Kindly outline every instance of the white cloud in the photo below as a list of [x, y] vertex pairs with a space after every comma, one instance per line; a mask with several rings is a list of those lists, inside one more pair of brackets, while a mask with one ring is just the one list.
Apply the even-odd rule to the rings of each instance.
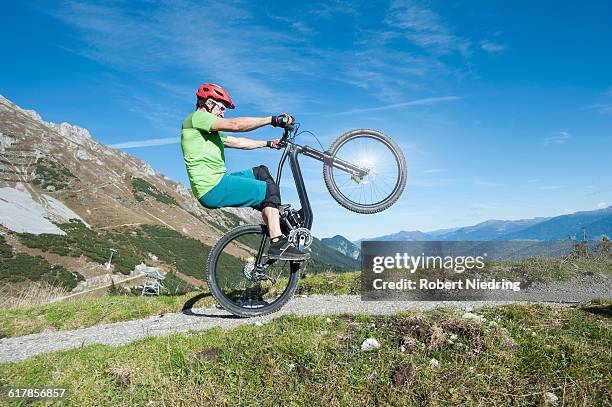
[[341, 0], [326, 0], [325, 2], [319, 3], [311, 10], [307, 13], [318, 18], [328, 18], [334, 15], [349, 15], [353, 16], [359, 14], [359, 11], [351, 1]]
[[112, 148], [122, 149], [135, 148], [146, 147], [167, 145], [180, 143], [180, 137], [176, 136], [178, 137], [161, 138], [142, 140], [115, 143], [108, 146]]
[[[189, 83], [207, 80], [223, 84], [231, 91], [234, 98], [268, 110], [276, 110], [303, 102], [304, 98], [288, 90], [279, 84], [296, 74], [313, 75], [312, 61], [300, 53], [298, 45], [305, 41], [302, 37], [288, 35], [267, 25], [265, 21], [258, 21], [248, 7], [240, 2], [207, 3], [186, 1], [163, 4], [152, 3], [149, 7], [140, 8], [137, 13], [121, 8], [115, 3], [88, 4], [76, 1], [70, 1], [47, 11], [76, 30], [83, 44], [72, 51], [111, 67], [134, 74], [138, 73], [151, 77], [179, 73], [188, 78]], [[292, 60], [300, 60], [300, 64], [287, 62]], [[204, 35], [204, 30], [209, 33], [215, 35]], [[283, 54], [283, 58], [272, 57]], [[202, 16], [216, 16], [206, 19]]]
[[484, 40], [480, 42], [480, 46], [482, 50], [489, 52], [496, 52], [498, 53], [504, 51], [507, 47], [507, 45], [490, 41]]
[[385, 23], [389, 26], [401, 32], [409, 41], [430, 51], [441, 53], [446, 53], [457, 52], [465, 56], [469, 54], [469, 41], [459, 36], [455, 35], [449, 25], [444, 22], [441, 17], [430, 8], [411, 0], [397, 0], [392, 2]]
[[537, 188], [537, 189], [542, 190], [553, 190], [565, 188], [568, 186], [566, 185], [551, 185], [549, 186], [542, 186]]
[[545, 145], [556, 144], [561, 144], [566, 142], [571, 137], [569, 133], [564, 131], [560, 131], [558, 132], [552, 133], [552, 135], [544, 139], [544, 143]]
[[612, 104], [608, 104], [603, 103], [599, 104], [595, 104], [588, 107], [590, 109], [596, 110], [599, 114], [606, 115], [612, 115]]
[[[164, 3], [153, 2], [135, 12], [120, 2], [104, 2], [89, 4], [79, 0], [63, 2], [58, 8], [39, 2], [47, 12], [68, 25], [75, 31], [81, 43], [70, 50], [107, 66], [147, 80], [154, 85], [166, 103], [175, 103], [176, 110], [184, 109], [184, 97], [180, 102], [173, 89], [180, 90], [180, 95], [192, 96], [193, 91], [185, 92], [185, 83], [195, 87], [201, 80], [222, 83], [241, 107], [253, 106], [263, 111], [298, 110], [304, 112], [307, 106], [316, 106], [322, 102], [291, 87], [297, 80], [317, 81], [322, 78], [362, 88], [363, 96], [390, 103], [400, 103], [409, 95], [438, 92], [446, 93], [442, 78], [458, 74], [465, 67], [451, 68], [438, 56], [450, 53], [468, 54], [469, 41], [454, 34], [452, 29], [430, 8], [411, 1], [394, 1], [385, 12], [387, 17], [379, 24], [356, 26], [349, 39], [339, 45], [317, 47], [311, 37], [317, 35], [318, 24], [325, 24], [325, 18], [361, 19], [360, 9], [349, 2], [336, 0], [304, 6], [304, 18], [290, 20], [281, 13], [267, 12], [267, 19], [262, 19], [255, 6], [246, 1], [202, 2], [187, 0]], [[145, 115], [148, 106], [131, 99], [142, 93], [140, 84], [134, 84], [133, 88], [122, 93], [125, 105], [142, 106], [138, 114]], [[400, 50], [396, 43], [403, 41], [420, 47]], [[147, 105], [156, 104], [153, 97]]]
[[386, 110], [390, 109], [394, 109], [406, 107], [428, 105], [438, 104], [439, 103], [461, 99], [461, 97], [457, 96], [444, 96], [442, 97], [436, 97], [426, 98], [403, 102], [384, 105], [375, 107], [368, 108], [364, 108], [352, 109], [347, 111], [332, 113], [327, 116], [337, 116], [369, 112]]

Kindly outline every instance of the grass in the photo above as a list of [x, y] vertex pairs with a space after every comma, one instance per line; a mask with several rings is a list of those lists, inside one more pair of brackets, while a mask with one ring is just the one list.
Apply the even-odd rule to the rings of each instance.
[[360, 272], [347, 272], [343, 273], [325, 273], [302, 276], [296, 291], [297, 294], [311, 295], [316, 294], [343, 295], [356, 295], [360, 294], [361, 287]]
[[[2, 334], [9, 337], [51, 331], [76, 329], [95, 325], [143, 318], [149, 316], [181, 311], [187, 302], [202, 294], [193, 292], [186, 294], [175, 296], [166, 295], [156, 296], [110, 295], [102, 297], [65, 301], [25, 308], [9, 309], [0, 309], [0, 323]], [[212, 297], [204, 293], [201, 300], [196, 303], [198, 307], [210, 306], [214, 303]]]
[[[180, 295], [168, 295], [143, 297], [130, 295], [111, 295], [95, 298], [79, 299], [11, 309], [7, 308], [0, 308], [0, 333], [8, 337], [18, 336], [49, 331], [67, 330], [93, 326], [97, 324], [123, 321], [142, 318], [163, 313], [180, 312], [186, 304], [197, 307], [207, 307], [216, 303], [208, 291], [191, 292]], [[297, 294], [357, 294], [359, 289], [359, 272], [338, 274], [319, 274], [302, 278], [298, 284]], [[169, 289], [177, 288], [180, 282], [170, 282], [174, 279], [170, 272], [162, 282]], [[196, 303], [192, 303], [194, 298], [201, 298]]]
[[24, 284], [8, 284], [0, 283], [0, 309], [5, 308], [21, 308], [30, 307], [36, 305], [48, 304], [59, 298], [69, 295], [70, 291], [60, 285], [55, 285], [42, 281], [37, 281]]
[[[69, 405], [109, 405], [306, 406], [363, 406], [384, 405], [407, 406], [458, 406], [487, 405], [506, 406], [543, 405], [547, 392], [558, 398], [558, 405], [611, 405], [610, 383], [612, 360], [611, 302], [605, 302], [572, 308], [535, 305], [513, 305], [472, 311], [486, 317], [486, 322], [463, 318], [462, 311], [448, 309], [381, 317], [356, 316], [312, 317], [283, 316], [261, 326], [247, 325], [231, 330], [212, 329], [204, 332], [149, 338], [119, 347], [97, 345], [35, 357], [21, 362], [0, 365], [1, 385], [69, 387]], [[378, 350], [363, 353], [360, 348], [363, 341], [372, 336], [382, 345]]]

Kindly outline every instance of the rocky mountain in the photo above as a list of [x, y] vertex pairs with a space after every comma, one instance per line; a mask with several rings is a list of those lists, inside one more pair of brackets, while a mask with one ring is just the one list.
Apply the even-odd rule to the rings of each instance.
[[360, 255], [360, 249], [354, 244], [344, 237], [340, 235], [337, 235], [331, 238], [324, 238], [320, 241], [325, 245], [341, 253], [346, 256], [359, 261]]
[[92, 138], [87, 130], [67, 123], [58, 124], [45, 122], [34, 112], [21, 109], [0, 95], [0, 202], [0, 219], [3, 226], [22, 232], [39, 233], [45, 231], [61, 232], [49, 224], [48, 220], [66, 220], [75, 215], [89, 225], [99, 228], [112, 228], [124, 225], [158, 224], [199, 239], [210, 246], [223, 234], [218, 225], [228, 226], [228, 212], [246, 222], [253, 221], [259, 216], [255, 211], [235, 209], [212, 211], [202, 208], [185, 186], [154, 170], [149, 164], [122, 151], [110, 148]]
[[[184, 185], [172, 180], [154, 169], [147, 163], [122, 151], [108, 147], [93, 138], [86, 129], [66, 123], [46, 123], [36, 112], [22, 109], [0, 95], [0, 235], [6, 244], [10, 244], [15, 252], [23, 252], [42, 257], [50, 263], [84, 275], [86, 279], [105, 272], [101, 261], [90, 261], [108, 255], [111, 245], [116, 244], [130, 250], [129, 255], [118, 253], [116, 258], [127, 266], [135, 261], [135, 256], [146, 255], [147, 248], [171, 238], [175, 247], [194, 247], [193, 238], [206, 247], [213, 246], [227, 230], [240, 224], [262, 222], [260, 213], [251, 209], [232, 208], [212, 210], [203, 208]], [[186, 264], [181, 258], [186, 255], [166, 253], [166, 259], [175, 265]], [[123, 236], [141, 236], [150, 240], [128, 241]], [[65, 236], [64, 244], [51, 236]], [[201, 264], [196, 271], [201, 278]], [[79, 224], [71, 223], [71, 219], [78, 219]], [[31, 236], [50, 236], [35, 239]], [[158, 251], [164, 251], [162, 243]], [[66, 236], [68, 230], [72, 235]]]

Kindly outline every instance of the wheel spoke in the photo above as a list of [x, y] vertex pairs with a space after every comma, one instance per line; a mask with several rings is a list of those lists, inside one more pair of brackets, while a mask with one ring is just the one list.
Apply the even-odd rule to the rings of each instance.
[[[337, 145], [333, 145], [331, 150], [334, 156], [368, 170], [368, 174], [360, 179], [353, 179], [351, 175], [333, 166], [326, 166], [324, 173], [331, 178], [333, 187], [329, 190], [335, 198], [338, 194], [338, 202], [350, 209], [349, 204], [361, 207], [374, 207], [383, 203], [387, 205], [397, 200], [405, 185], [406, 174], [400, 172], [405, 166], [405, 160], [399, 149], [385, 136], [377, 132], [365, 129], [363, 133], [351, 135]], [[369, 209], [364, 209], [364, 213], [368, 213]]]
[[[254, 257], [264, 236], [260, 226], [247, 226], [236, 228], [241, 230], [230, 240], [213, 248], [213, 252], [209, 266], [209, 284], [214, 286], [211, 290], [221, 305], [232, 312], [232, 308], [241, 309], [236, 315], [257, 315], [266, 313], [277, 305], [282, 298], [283, 302], [289, 299], [290, 295], [284, 295], [288, 290], [293, 291], [297, 282], [297, 276], [292, 274], [289, 262], [285, 261], [277, 261], [271, 264], [265, 269], [255, 265]], [[265, 236], [264, 255], [269, 245], [269, 239]], [[267, 257], [265, 255], [260, 264], [266, 264]]]

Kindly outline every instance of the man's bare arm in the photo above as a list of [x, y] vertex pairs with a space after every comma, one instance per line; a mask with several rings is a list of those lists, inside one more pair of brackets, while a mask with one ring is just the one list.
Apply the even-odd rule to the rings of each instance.
[[257, 140], [241, 137], [227, 136], [225, 141], [224, 146], [228, 148], [232, 148], [248, 150], [265, 147], [267, 146], [267, 141], [263, 140]]
[[271, 124], [272, 116], [266, 117], [253, 117], [223, 118], [219, 118], [214, 121], [211, 127], [211, 131], [240, 132], [247, 132]]

